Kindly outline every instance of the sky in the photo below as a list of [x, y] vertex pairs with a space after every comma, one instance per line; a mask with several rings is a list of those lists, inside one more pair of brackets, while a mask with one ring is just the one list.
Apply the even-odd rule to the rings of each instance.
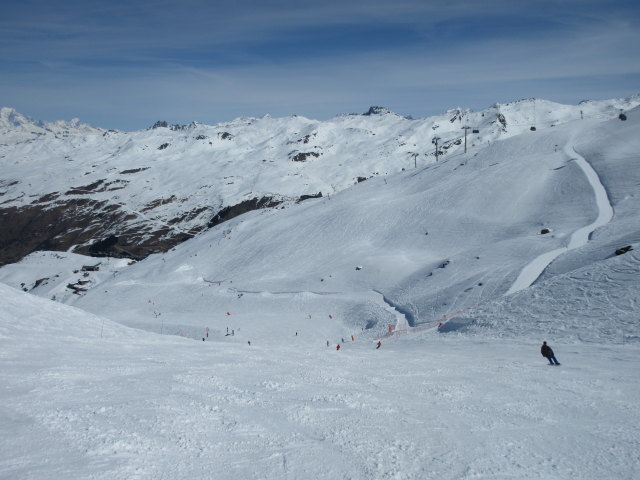
[[125, 0], [23, 0], [3, 3], [0, 19], [0, 106], [11, 107], [35, 119], [48, 121], [77, 118], [98, 127], [131, 130], [144, 129], [161, 119], [175, 124], [197, 121], [209, 125], [242, 117], [301, 115], [323, 121], [341, 113], [362, 113], [372, 105], [384, 106], [400, 114], [423, 118], [457, 107], [479, 110], [494, 104], [535, 97], [574, 105], [582, 100], [624, 97], [640, 92], [640, 3], [635, 0], [456, 0], [442, 1], [420, 0]]

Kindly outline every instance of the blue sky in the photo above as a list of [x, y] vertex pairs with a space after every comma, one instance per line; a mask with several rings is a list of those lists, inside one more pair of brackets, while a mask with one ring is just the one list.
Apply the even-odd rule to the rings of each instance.
[[475, 0], [366, 0], [209, 0], [99, 0], [23, 0], [3, 3], [0, 18], [0, 106], [9, 106], [36, 119], [51, 120], [77, 118], [97, 126], [127, 130], [146, 128], [160, 118], [174, 124], [195, 121], [211, 124], [242, 116], [299, 115], [322, 120], [344, 112], [365, 112], [370, 105], [383, 105], [400, 114], [423, 118], [458, 106], [479, 110], [492, 104], [533, 97], [574, 104], [582, 100], [622, 97], [640, 92], [640, 1], [548, 0], [535, 1]]

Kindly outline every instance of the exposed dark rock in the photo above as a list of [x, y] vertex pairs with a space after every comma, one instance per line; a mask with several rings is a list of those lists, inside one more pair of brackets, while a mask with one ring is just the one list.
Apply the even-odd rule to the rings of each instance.
[[170, 144], [168, 143], [164, 143], [158, 147], [158, 150], [162, 150], [168, 148]]
[[59, 193], [57, 192], [54, 192], [44, 195], [37, 200], [32, 203], [40, 203], [38, 204], [44, 203], [51, 202], [58, 199], [59, 197]]
[[78, 187], [72, 187], [72, 189], [64, 193], [67, 195], [84, 195], [97, 192], [101, 192], [119, 190], [124, 188], [130, 182], [123, 180], [117, 180], [110, 182], [105, 182], [105, 180], [99, 180], [89, 185]]
[[168, 128], [173, 131], [180, 131], [195, 127], [198, 125], [194, 122], [190, 123], [192, 124], [184, 125], [176, 124], [170, 125], [165, 121], [158, 121], [150, 128], [152, 129], [163, 128]]
[[463, 112], [459, 109], [456, 109], [449, 112], [453, 114], [451, 118], [450, 117], [450, 122], [453, 123], [457, 120], [462, 121], [463, 116]]
[[227, 132], [220, 132], [217, 134], [220, 139], [226, 140], [230, 140], [234, 138], [235, 137], [231, 134]]
[[625, 121], [627, 120], [627, 116], [623, 113], [620, 113], [618, 117], [620, 120]]
[[498, 114], [497, 117], [497, 122], [501, 124], [502, 126], [502, 130], [505, 131], [506, 131], [507, 124], [505, 116], [502, 114]]
[[16, 185], [20, 182], [16, 180], [11, 181], [7, 180], [0, 180], [0, 188], [8, 187]]
[[50, 279], [47, 277], [45, 277], [37, 280], [32, 288], [36, 288], [48, 280]]
[[310, 157], [318, 157], [322, 154], [314, 152], [301, 152], [292, 157], [292, 161], [299, 162], [304, 162]]
[[630, 251], [633, 250], [632, 246], [630, 245], [623, 247], [615, 250], [615, 254], [617, 255], [621, 255]]
[[358, 184], [359, 183], [360, 183], [367, 180], [367, 177], [362, 177], [358, 176], [356, 179]]
[[[175, 231], [170, 225], [154, 231], [151, 225], [139, 225], [127, 228], [126, 221], [137, 218], [128, 212], [123, 211], [120, 206], [86, 198], [76, 198], [69, 200], [61, 200], [43, 205], [31, 205], [3, 208], [0, 212], [0, 266], [17, 262], [25, 256], [37, 250], [66, 251], [73, 247], [75, 253], [90, 255], [96, 239], [105, 239], [117, 232], [118, 241], [109, 251], [102, 253], [115, 257], [139, 260], [152, 253], [165, 251], [195, 235], [198, 231], [187, 232]], [[93, 254], [100, 257], [100, 251]]]
[[105, 180], [99, 180], [88, 185], [79, 187], [72, 187], [70, 191], [65, 192], [66, 195], [70, 195], [81, 194], [91, 193], [97, 191], [98, 187], [99, 187], [105, 183]]
[[385, 107], [377, 106], [371, 106], [368, 111], [363, 114], [364, 116], [379, 115], [387, 114], [392, 113], [390, 110]]
[[[101, 263], [98, 263], [94, 265], [85, 265], [81, 267], [81, 271], [84, 272], [88, 272], [99, 271], [99, 266], [100, 268]], [[114, 245], [117, 241], [117, 238], [113, 243]]]
[[549, 234], [550, 232], [551, 231], [547, 228], [543, 228], [540, 232], [541, 235]]
[[142, 212], [146, 212], [164, 204], [172, 203], [178, 199], [175, 195], [170, 196], [172, 197], [167, 198], [163, 198], [157, 199], [151, 202], [146, 205], [141, 209], [139, 210]]
[[[179, 217], [176, 217], [167, 221], [167, 224], [172, 225], [178, 224], [187, 221], [191, 221], [205, 212], [208, 212], [212, 209], [208, 207], [200, 207], [190, 210], [192, 211], [182, 213]], [[189, 233], [194, 235], [204, 229], [202, 228], [197, 228], [190, 232]]]
[[305, 200], [315, 198], [322, 198], [323, 196], [322, 192], [318, 192], [317, 194], [303, 195], [298, 199], [296, 203], [299, 203]]
[[74, 293], [80, 295], [83, 293], [87, 291], [87, 289], [80, 286], [76, 284], [67, 284], [66, 288], [72, 290], [73, 292]]
[[120, 174], [132, 174], [147, 170], [151, 167], [140, 167], [142, 168], [132, 169], [128, 169], [120, 172]]
[[204, 140], [208, 138], [207, 136], [201, 134], [201, 135], [196, 136], [196, 140]]
[[225, 207], [221, 210], [209, 221], [208, 226], [209, 228], [229, 220], [250, 211], [277, 206], [283, 202], [270, 197], [264, 197], [260, 198], [255, 198], [247, 200], [235, 205]]
[[301, 143], [308, 144], [310, 140], [311, 137], [315, 137], [317, 136], [317, 132], [314, 132], [314, 133], [306, 135], [302, 138], [298, 140], [297, 139], [297, 143]]
[[108, 256], [112, 251], [115, 246], [118, 242], [118, 238], [114, 235], [110, 235], [110, 236], [102, 240], [97, 241], [92, 244], [89, 248], [89, 253], [93, 256]]

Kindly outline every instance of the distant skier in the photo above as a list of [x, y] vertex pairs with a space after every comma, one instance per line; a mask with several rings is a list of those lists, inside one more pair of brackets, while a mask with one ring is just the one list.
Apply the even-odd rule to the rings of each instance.
[[381, 346], [381, 341], [378, 341], [377, 344], [376, 349], [379, 349]]
[[549, 365], [560, 365], [554, 354], [553, 350], [548, 346], [546, 341], [544, 341], [542, 346], [541, 349], [541, 353], [543, 357], [547, 358], [548, 362], [549, 360]]
[[327, 347], [331, 346], [330, 345], [330, 343], [328, 339], [326, 343]]
[[251, 347], [251, 342], [250, 341], [247, 342], [249, 347], [250, 345]]
[[341, 347], [339, 343], [338, 345], [337, 343], [336, 350], [339, 351]]

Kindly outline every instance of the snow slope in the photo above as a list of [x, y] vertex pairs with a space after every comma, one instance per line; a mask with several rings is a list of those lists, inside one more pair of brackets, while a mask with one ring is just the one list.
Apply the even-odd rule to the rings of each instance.
[[[626, 120], [578, 120], [546, 130], [525, 133], [494, 143], [487, 148], [448, 158], [438, 164], [369, 180], [332, 197], [307, 201], [284, 210], [272, 209], [249, 213], [210, 230], [171, 251], [124, 269], [105, 263], [101, 271], [72, 273], [84, 264], [99, 262], [75, 256], [74, 267], [61, 265], [59, 260], [42, 270], [53, 259], [34, 256], [21, 263], [0, 269], [0, 279], [17, 287], [32, 289], [37, 281], [46, 278], [32, 293], [69, 302], [123, 323], [150, 330], [199, 336], [205, 328], [226, 332], [226, 328], [245, 328], [268, 339], [299, 330], [313, 331], [320, 339], [337, 339], [365, 329], [372, 335], [382, 335], [389, 325], [404, 324], [426, 327], [464, 312], [466, 318], [499, 316], [494, 307], [512, 301], [501, 296], [514, 291], [520, 274], [533, 264], [538, 268], [524, 286], [536, 280], [542, 269], [541, 281], [610, 257], [615, 249], [638, 241], [637, 148], [638, 113], [633, 109]], [[614, 303], [608, 338], [620, 338], [618, 322], [627, 338], [635, 338], [632, 308], [638, 298], [638, 282], [631, 276], [620, 281], [627, 286], [626, 295], [607, 294], [605, 304]], [[616, 213], [610, 221], [593, 226], [604, 207], [593, 189], [596, 182], [608, 192]], [[593, 168], [596, 177], [590, 179], [576, 159], [578, 151]], [[87, 281], [88, 292], [81, 298], [66, 287]], [[590, 241], [575, 242], [576, 234], [596, 229]], [[513, 329], [542, 325], [529, 317]], [[548, 267], [538, 260], [550, 254], [556, 258]], [[575, 319], [585, 314], [577, 303]], [[549, 228], [552, 234], [540, 235], [541, 228]], [[609, 142], [614, 135], [625, 141]], [[74, 258], [59, 252], [55, 257]], [[338, 322], [327, 322], [331, 314]]]
[[[310, 200], [283, 210], [273, 209], [251, 212], [205, 232], [165, 254], [152, 256], [103, 280], [81, 297], [70, 295], [67, 300], [94, 313], [103, 313], [118, 322], [154, 331], [191, 332], [195, 335], [206, 327], [225, 332], [227, 327], [245, 328], [268, 339], [306, 328], [323, 340], [333, 339], [366, 329], [372, 336], [386, 332], [388, 325], [398, 323], [398, 316], [388, 308], [394, 305], [412, 326], [430, 325], [446, 315], [498, 301], [514, 285], [520, 272], [544, 253], [567, 250], [573, 235], [596, 220], [601, 209], [591, 182], [574, 159], [573, 147], [588, 160], [592, 154], [583, 141], [608, 128], [630, 131], [638, 126], [637, 112], [632, 111], [628, 121], [579, 120], [544, 132], [527, 133], [498, 142], [483, 150], [453, 157], [438, 164], [369, 180], [328, 198]], [[619, 222], [616, 217], [596, 230], [593, 237], [609, 239], [597, 249], [600, 260], [637, 236], [637, 197], [628, 194], [623, 201], [628, 215]], [[622, 183], [604, 176], [601, 183], [611, 192], [636, 181], [638, 156], [630, 156], [618, 161], [626, 176]], [[568, 271], [597, 260], [588, 244], [570, 251], [582, 253]], [[6, 281], [16, 286], [26, 282], [16, 274], [5, 274]], [[635, 298], [639, 283], [630, 282], [630, 294]], [[48, 298], [61, 293], [38, 288]], [[551, 234], [540, 235], [541, 228], [550, 228]], [[341, 322], [326, 322], [330, 315]], [[635, 145], [639, 141], [629, 136], [628, 141]], [[619, 200], [611, 196], [615, 209]]]
[[[163, 254], [152, 255], [139, 262], [85, 257], [69, 252], [38, 252], [0, 270], [0, 282], [35, 293], [31, 296], [0, 283], [0, 386], [0, 424], [7, 433], [0, 441], [0, 478], [433, 478], [456, 479], [490, 478], [633, 479], [639, 475], [640, 329], [637, 316], [640, 299], [639, 263], [640, 111], [630, 110], [624, 123], [607, 106], [586, 104], [580, 107], [608, 114], [582, 119], [575, 109], [553, 110], [554, 127], [540, 125], [540, 109], [535, 107], [538, 130], [532, 132], [524, 105], [534, 108], [534, 101], [516, 104], [523, 127], [468, 150], [447, 154], [438, 163], [387, 172], [318, 199], [247, 213], [203, 232]], [[543, 339], [550, 343], [563, 366], [549, 368], [538, 352]], [[386, 112], [374, 121], [396, 123], [411, 122]], [[340, 122], [370, 122], [358, 116], [345, 116]], [[617, 257], [614, 250], [627, 244], [634, 249]]]
[[[453, 155], [436, 164], [367, 180], [337, 194], [280, 209], [268, 209], [246, 214], [209, 230], [165, 254], [153, 256], [129, 268], [105, 261], [100, 272], [81, 272], [81, 265], [98, 261], [61, 253], [40, 260], [38, 255], [0, 270], [0, 279], [16, 287], [73, 304], [128, 325], [164, 333], [181, 333], [198, 337], [205, 328], [220, 332], [242, 328], [271, 341], [298, 329], [332, 341], [365, 329], [370, 336], [385, 334], [389, 325], [427, 328], [457, 315], [465, 318], [461, 326], [492, 325], [491, 317], [508, 323], [514, 320], [510, 308], [531, 312], [511, 330], [541, 328], [551, 313], [501, 296], [541, 283], [586, 267], [586, 274], [609, 278], [608, 270], [619, 265], [607, 260], [617, 248], [638, 243], [638, 148], [638, 110], [627, 111], [628, 120], [580, 119], [534, 132], [529, 130], [464, 154]], [[633, 310], [638, 298], [638, 283], [632, 275], [620, 279], [617, 293], [607, 291], [600, 312], [610, 315], [605, 338], [637, 338]], [[578, 298], [571, 306], [576, 321], [587, 315], [570, 279], [556, 297]], [[390, 113], [379, 121], [407, 121]], [[89, 290], [80, 297], [69, 285]], [[566, 339], [575, 338], [576, 328], [570, 327]], [[556, 302], [551, 300], [540, 305], [543, 310]], [[547, 236], [539, 233], [544, 227], [552, 231]], [[503, 335], [508, 329], [495, 329]]]
[[211, 126], [194, 123], [184, 126], [171, 126], [163, 122], [150, 129], [130, 133], [93, 129], [73, 121], [57, 127], [32, 121], [10, 109], [3, 109], [0, 118], [0, 207], [7, 209], [37, 205], [43, 209], [52, 209], [67, 202], [79, 203], [78, 210], [93, 208], [102, 230], [60, 249], [75, 251], [112, 235], [122, 236], [135, 230], [137, 242], [151, 241], [156, 235], [163, 239], [191, 235], [202, 230], [223, 208], [266, 197], [290, 205], [304, 195], [331, 195], [350, 187], [360, 179], [379, 177], [435, 162], [434, 138], [439, 137], [440, 159], [454, 156], [464, 151], [464, 127], [468, 125], [467, 149], [477, 151], [498, 140], [523, 134], [535, 125], [539, 133], [582, 118], [586, 121], [615, 118], [622, 109], [628, 110], [640, 105], [640, 95], [627, 98], [585, 103], [573, 106], [533, 99], [506, 104], [497, 104], [480, 112], [455, 109], [438, 116], [421, 119], [407, 119], [379, 107], [364, 115], [342, 115], [324, 122], [297, 116], [284, 118], [244, 118]]
[[377, 351], [371, 342], [347, 342], [339, 352], [322, 344], [298, 343], [303, 338], [290, 335], [276, 347], [219, 336], [203, 342], [130, 330], [81, 311], [0, 286], [4, 307], [0, 313], [0, 425], [0, 478], [73, 479], [337, 478], [458, 479], [490, 478], [629, 479], [638, 477], [640, 435], [638, 431], [640, 383], [637, 368], [640, 352], [637, 345], [552, 345], [563, 366], [550, 368], [538, 353], [539, 340], [524, 336], [509, 342], [443, 336], [407, 337], [386, 342]]

